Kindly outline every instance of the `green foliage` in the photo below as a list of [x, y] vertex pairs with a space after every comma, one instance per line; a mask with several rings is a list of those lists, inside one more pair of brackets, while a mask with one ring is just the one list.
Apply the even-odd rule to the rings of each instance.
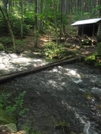
[[64, 48], [63, 50], [63, 46], [65, 45], [61, 44], [56, 45], [56, 44], [52, 42], [48, 42], [50, 43], [47, 43], [45, 50], [44, 48], [44, 53], [43, 53], [45, 56], [51, 58], [49, 59], [57, 58], [61, 58], [67, 55], [67, 52]]
[[19, 46], [23, 46], [24, 41], [22, 40], [17, 39], [16, 41], [15, 39], [15, 44]]
[[40, 132], [32, 130], [30, 127], [27, 127], [26, 130], [28, 133], [29, 134], [42, 134]]
[[[16, 37], [20, 37], [21, 33], [21, 19], [16, 17], [17, 16], [15, 16], [11, 14], [9, 16], [11, 24], [11, 25], [13, 32]], [[23, 34], [26, 35], [27, 35], [28, 32], [28, 28], [26, 24], [24, 22], [23, 27]]]
[[4, 47], [2, 43], [0, 43], [0, 51], [5, 49], [4, 48]]
[[30, 28], [34, 28], [34, 15], [36, 15], [32, 12], [27, 12], [24, 17], [24, 23], [28, 26], [29, 30]]
[[26, 92], [25, 91], [21, 93], [16, 97], [14, 98], [16, 99], [13, 98], [11, 93], [5, 94], [3, 93], [0, 97], [1, 103], [4, 109], [6, 114], [12, 117], [13, 116], [21, 116], [27, 111], [29, 110], [27, 108], [23, 108], [23, 106], [24, 96]]
[[12, 42], [10, 38], [8, 37], [3, 36], [1, 37], [0, 38], [0, 42], [1, 42], [5, 45], [6, 44], [7, 45], [12, 44]]
[[[21, 19], [16, 17], [14, 14], [9, 14], [9, 18], [13, 32], [16, 37], [20, 37], [21, 33]], [[5, 35], [9, 33], [7, 25], [2, 15], [1, 14], [0, 12], [0, 34]], [[23, 34], [26, 35], [27, 35], [28, 31], [28, 27], [24, 22], [23, 27]]]
[[55, 127], [58, 126], [63, 126], [61, 127], [65, 126], [70, 127], [70, 123], [68, 122], [58, 122], [55, 126]]
[[94, 64], [96, 61], [95, 54], [94, 54], [92, 55], [91, 55], [85, 58], [85, 62], [89, 64], [94, 65]]
[[85, 58], [85, 60], [86, 62], [95, 61], [95, 54], [94, 54], [92, 55], [91, 55]]
[[[14, 20], [12, 24], [11, 24], [13, 32], [16, 37], [20, 37], [21, 33], [21, 24], [20, 20]], [[23, 35], [27, 35], [28, 31], [27, 25], [25, 24], [23, 24]]]

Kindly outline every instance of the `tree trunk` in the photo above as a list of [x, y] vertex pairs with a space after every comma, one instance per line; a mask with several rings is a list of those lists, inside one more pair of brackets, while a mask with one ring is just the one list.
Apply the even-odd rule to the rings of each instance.
[[3, 16], [5, 21], [6, 21], [10, 35], [11, 35], [12, 42], [13, 44], [14, 50], [15, 52], [15, 41], [12, 29], [10, 23], [7, 11], [6, 9], [6, 17], [1, 7], [1, 4], [0, 6], [0, 10]]
[[35, 38], [34, 37], [35, 41], [35, 47], [37, 47], [37, 0], [35, 0], [35, 26], [34, 26]]
[[[39, 24], [39, 31], [42, 32], [43, 32], [43, 28], [42, 19], [40, 19]], [[43, 0], [41, 0], [40, 5], [40, 14], [42, 14], [43, 8]]]
[[56, 13], [55, 0], [53, 0], [53, 4], [54, 12], [54, 21], [55, 29], [56, 39], [56, 43], [58, 43], [58, 37], [57, 26], [57, 22]]
[[99, 16], [101, 19], [101, 0], [99, 0], [99, 4], [100, 8], [99, 12]]
[[[100, 22], [98, 29], [98, 37], [97, 38], [98, 42], [101, 42], [101, 24]], [[101, 0], [99, 0], [99, 3], [98, 3], [100, 7], [99, 13], [99, 17], [101, 17]]]
[[21, 3], [21, 41], [23, 37], [23, 2], [25, 1], [22, 0]]

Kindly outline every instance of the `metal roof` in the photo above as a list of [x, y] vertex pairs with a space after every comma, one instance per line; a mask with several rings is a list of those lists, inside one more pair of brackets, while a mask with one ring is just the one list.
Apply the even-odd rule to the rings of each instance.
[[96, 18], [92, 19], [82, 20], [76, 22], [70, 25], [75, 26], [87, 24], [91, 24], [96, 23], [100, 21], [101, 21], [101, 18]]

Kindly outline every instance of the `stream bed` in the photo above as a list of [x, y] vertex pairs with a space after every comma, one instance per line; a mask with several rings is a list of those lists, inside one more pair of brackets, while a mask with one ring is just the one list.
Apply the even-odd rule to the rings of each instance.
[[101, 70], [94, 67], [89, 66], [82, 63], [75, 63], [73, 64], [69, 64], [61, 66], [57, 66], [41, 72], [22, 77], [18, 78], [16, 78], [10, 82], [1, 85], [2, 88], [4, 92], [11, 93], [13, 98], [19, 94], [24, 92], [25, 91], [24, 101], [24, 105], [23, 106], [28, 108], [29, 110], [25, 112], [24, 113], [23, 115], [18, 117], [17, 122], [17, 126], [19, 130], [24, 129], [30, 129], [36, 132], [39, 132], [39, 134], [101, 134]]

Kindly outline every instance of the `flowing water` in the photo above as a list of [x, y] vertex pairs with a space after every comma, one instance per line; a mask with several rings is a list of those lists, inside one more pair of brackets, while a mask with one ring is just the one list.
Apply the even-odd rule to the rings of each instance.
[[94, 67], [89, 66], [85, 65], [82, 63], [76, 63], [72, 64], [68, 64], [63, 66], [59, 66], [37, 73], [23, 77], [17, 78], [11, 81], [1, 85], [2, 88], [4, 92], [12, 93], [13, 100], [15, 96], [24, 91], [26, 91], [25, 97], [24, 100], [24, 107], [28, 107], [29, 111], [25, 112], [22, 116], [18, 117], [18, 120], [17, 125], [18, 129], [23, 129], [30, 128], [41, 133], [42, 134], [70, 134], [74, 132], [74, 134], [101, 134], [101, 70]]

